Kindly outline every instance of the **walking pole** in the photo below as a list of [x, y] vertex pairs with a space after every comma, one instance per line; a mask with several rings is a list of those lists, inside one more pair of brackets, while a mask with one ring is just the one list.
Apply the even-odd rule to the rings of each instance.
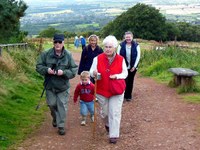
[[94, 98], [94, 117], [93, 130], [93, 139], [95, 139], [96, 127], [96, 122], [97, 118], [96, 113], [96, 96], [97, 84], [97, 80], [95, 77], [95, 85]]

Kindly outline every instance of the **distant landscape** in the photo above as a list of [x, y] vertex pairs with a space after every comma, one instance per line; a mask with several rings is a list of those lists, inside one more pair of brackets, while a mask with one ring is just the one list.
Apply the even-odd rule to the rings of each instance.
[[170, 21], [181, 21], [188, 22], [192, 24], [200, 24], [200, 4], [199, 0], [181, 0], [177, 1], [175, 0], [171, 2], [162, 0], [146, 0], [142, 1], [134, 0], [99, 0], [73, 0], [69, 1], [65, 0], [47, 0], [43, 1], [37, 0], [33, 1], [29, 0], [25, 0], [29, 7], [26, 12], [26, 16], [21, 19], [21, 29], [24, 31], [28, 31], [29, 35], [38, 35], [40, 31], [41, 31], [49, 27], [53, 27], [62, 31], [78, 32], [89, 31], [98, 31], [109, 22], [113, 20], [118, 15], [125, 11], [139, 2], [144, 3], [151, 5], [160, 10], [161, 13]]

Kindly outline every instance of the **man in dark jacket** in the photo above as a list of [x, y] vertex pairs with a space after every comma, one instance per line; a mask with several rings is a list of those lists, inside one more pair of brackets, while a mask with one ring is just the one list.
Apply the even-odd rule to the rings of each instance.
[[60, 34], [55, 34], [53, 40], [54, 47], [52, 48], [47, 51], [45, 51], [39, 56], [36, 67], [36, 71], [45, 77], [44, 85], [46, 90], [47, 103], [50, 109], [53, 119], [52, 123], [53, 127], [58, 127], [58, 132], [61, 136], [65, 134], [65, 129], [66, 115], [68, 102], [69, 90], [70, 86], [69, 83], [69, 79], [70, 79], [74, 78], [77, 72], [78, 67], [75, 63], [70, 52], [69, 51], [64, 49], [64, 35]]

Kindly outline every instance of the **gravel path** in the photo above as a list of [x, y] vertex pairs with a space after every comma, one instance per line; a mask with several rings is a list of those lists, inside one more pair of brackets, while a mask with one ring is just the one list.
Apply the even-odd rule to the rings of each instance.
[[[134, 101], [130, 102], [125, 102], [123, 105], [121, 128], [121, 135], [118, 143], [114, 145], [108, 143], [108, 138], [102, 122], [98, 115], [95, 135], [93, 136], [94, 127], [92, 123], [88, 122], [87, 126], [80, 126], [80, 121], [79, 106], [73, 104], [72, 98], [69, 103], [68, 120], [66, 126], [67, 131], [65, 136], [59, 136], [57, 133], [57, 129], [52, 127], [50, 114], [47, 112], [47, 117], [41, 128], [33, 134], [18, 147], [17, 150], [71, 150], [200, 150], [200, 104], [191, 104], [184, 102], [180, 95], [176, 93], [175, 89], [167, 87], [167, 85], [157, 83], [153, 80], [148, 78], [144, 78], [137, 75], [136, 77], [134, 93]], [[71, 80], [71, 96], [73, 96], [73, 91], [79, 79], [78, 75], [77, 77]], [[73, 55], [77, 63], [78, 62], [81, 54], [75, 53]]]

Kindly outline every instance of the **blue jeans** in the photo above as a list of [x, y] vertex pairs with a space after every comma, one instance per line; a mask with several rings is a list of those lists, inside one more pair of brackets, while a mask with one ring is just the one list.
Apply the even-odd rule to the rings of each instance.
[[89, 110], [91, 116], [94, 115], [94, 101], [89, 102], [85, 102], [81, 100], [80, 101], [80, 114], [83, 116], [87, 116]]

